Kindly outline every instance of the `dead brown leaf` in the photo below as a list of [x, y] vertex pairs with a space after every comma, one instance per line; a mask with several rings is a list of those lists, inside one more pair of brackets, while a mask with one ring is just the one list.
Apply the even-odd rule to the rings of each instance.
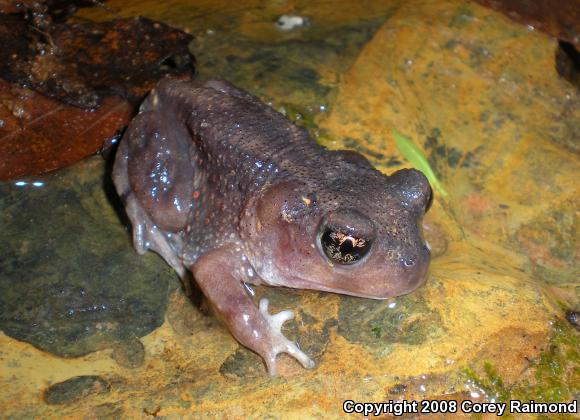
[[6, 180], [25, 175], [32, 175], [50, 171], [69, 165], [99, 150], [105, 140], [116, 135], [128, 121], [132, 112], [132, 106], [126, 101], [118, 97], [111, 96], [104, 99], [101, 106], [95, 110], [87, 110], [64, 104], [25, 88], [20, 88], [0, 79], [0, 180]]
[[22, 12], [31, 5], [32, 1], [5, 0], [0, 0], [0, 13], [20, 13]]
[[30, 11], [34, 13], [48, 13], [53, 18], [63, 18], [72, 14], [80, 7], [89, 7], [99, 5], [105, 1], [98, 2], [97, 0], [0, 0], [0, 13], [24, 13]]
[[0, 15], [0, 77], [10, 82], [27, 87], [71, 105], [87, 108], [96, 108], [106, 96], [118, 95], [135, 103], [165, 75], [188, 77], [195, 73], [194, 59], [187, 49], [192, 36], [184, 32], [145, 18], [121, 19], [100, 23], [67, 24], [63, 23], [43, 23], [41, 27], [37, 26], [23, 15]]
[[[192, 36], [161, 23], [142, 18], [122, 19], [101, 23], [70, 24], [55, 22], [49, 13], [52, 7], [61, 10], [59, 0], [19, 5], [24, 9], [34, 6], [35, 13], [0, 14], [0, 78], [0, 121], [0, 181], [26, 175], [39, 174], [69, 165], [99, 150], [105, 141], [119, 133], [128, 121], [135, 104], [164, 76], [191, 77], [194, 72], [194, 59], [187, 49]], [[0, 6], [9, 6], [12, 2], [3, 2]]]

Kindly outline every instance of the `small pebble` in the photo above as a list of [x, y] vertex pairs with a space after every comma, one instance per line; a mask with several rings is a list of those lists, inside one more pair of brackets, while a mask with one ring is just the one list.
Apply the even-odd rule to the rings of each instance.
[[309, 19], [305, 17], [294, 15], [282, 15], [277, 19], [276, 25], [280, 30], [285, 31], [290, 31], [295, 29], [301, 27], [307, 26], [309, 23]]
[[577, 329], [580, 330], [580, 312], [578, 311], [567, 311], [566, 313], [566, 317], [567, 321]]
[[86, 397], [92, 394], [100, 394], [108, 392], [110, 387], [109, 383], [100, 377], [91, 375], [89, 376], [78, 376], [52, 385], [44, 391], [44, 401], [49, 404], [66, 404]]
[[124, 341], [117, 344], [113, 347], [113, 352], [111, 356], [120, 366], [131, 369], [140, 367], [144, 363], [145, 352], [144, 347], [140, 340], [134, 339]]
[[399, 383], [400, 384], [396, 384], [390, 389], [390, 393], [393, 394], [402, 394], [406, 391], [407, 387], [406, 385]]

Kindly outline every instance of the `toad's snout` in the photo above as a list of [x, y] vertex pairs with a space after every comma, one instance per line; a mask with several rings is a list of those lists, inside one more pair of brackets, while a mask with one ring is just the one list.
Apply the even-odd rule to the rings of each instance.
[[417, 254], [412, 256], [402, 257], [399, 260], [400, 273], [401, 279], [401, 285], [406, 289], [403, 293], [411, 292], [424, 283], [426, 279], [430, 260], [430, 252], [427, 246], [423, 245]]

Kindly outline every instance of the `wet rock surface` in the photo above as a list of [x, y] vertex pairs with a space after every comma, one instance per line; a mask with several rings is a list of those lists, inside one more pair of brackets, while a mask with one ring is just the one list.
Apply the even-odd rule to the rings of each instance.
[[338, 333], [350, 342], [362, 344], [378, 356], [386, 356], [392, 349], [392, 345], [399, 343], [413, 345], [419, 345], [435, 338], [440, 337], [445, 333], [442, 327], [441, 317], [438, 312], [430, 309], [419, 292], [390, 302], [376, 301], [365, 299], [346, 297], [342, 298], [338, 316]]
[[73, 357], [110, 346], [118, 341], [145, 335], [162, 324], [170, 284], [176, 286], [175, 277], [155, 254], [140, 259], [131, 247], [129, 234], [120, 223], [118, 215], [108, 199], [103, 184], [105, 165], [101, 158], [96, 157], [74, 168], [39, 181], [28, 180], [21, 186], [16, 182], [6, 183], [0, 186], [1, 225], [0, 248], [4, 250], [0, 262], [0, 329], [8, 335], [60, 356]]

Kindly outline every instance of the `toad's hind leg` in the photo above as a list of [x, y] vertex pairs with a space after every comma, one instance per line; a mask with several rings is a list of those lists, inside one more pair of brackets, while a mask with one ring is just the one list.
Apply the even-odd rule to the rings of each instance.
[[171, 123], [158, 111], [146, 111], [140, 113], [130, 124], [120, 143], [113, 170], [113, 179], [118, 192], [125, 205], [125, 209], [133, 227], [133, 244], [140, 255], [150, 249], [162, 256], [177, 272], [187, 288], [188, 284], [185, 280], [186, 271], [180, 257], [182, 245], [181, 235], [187, 224], [188, 217], [192, 207], [192, 197], [194, 181], [194, 168], [191, 157], [193, 147], [187, 128], [173, 121]]

